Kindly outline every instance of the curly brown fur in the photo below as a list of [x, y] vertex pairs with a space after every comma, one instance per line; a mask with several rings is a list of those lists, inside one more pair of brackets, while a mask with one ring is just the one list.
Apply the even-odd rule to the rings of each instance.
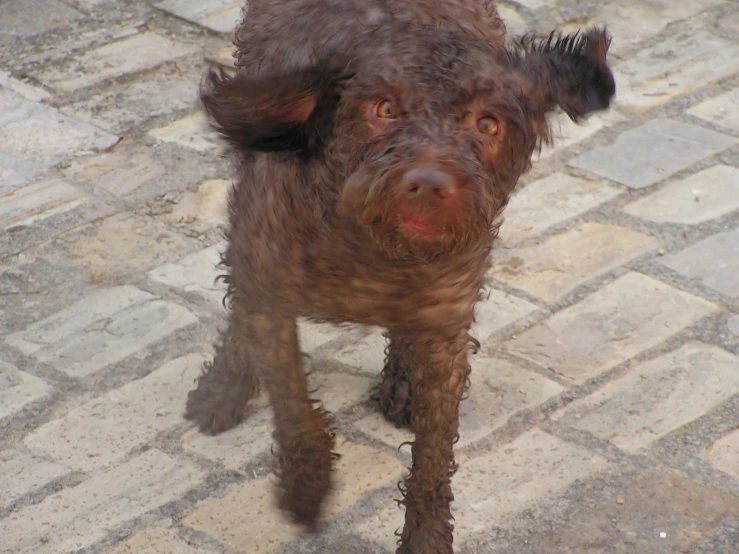
[[503, 45], [505, 32], [493, 2], [484, 0], [252, 0], [245, 21], [236, 33], [237, 76], [211, 73], [204, 81], [200, 96], [216, 127], [232, 145], [239, 175], [230, 196], [229, 247], [225, 260], [233, 318], [212, 367], [189, 398], [188, 411], [207, 430], [218, 430], [237, 421], [249, 390], [245, 368], [266, 388], [274, 409], [282, 509], [313, 530], [330, 485], [334, 439], [327, 415], [310, 400], [297, 337], [297, 317], [386, 327], [392, 340], [378, 395], [382, 409], [392, 421], [411, 424], [415, 435], [411, 473], [402, 487], [406, 518], [398, 553], [452, 554], [451, 478], [456, 468], [452, 448], [458, 436], [459, 404], [469, 383], [469, 331], [496, 231], [496, 222], [540, 141], [549, 139], [545, 116], [559, 105], [574, 119], [607, 107], [616, 88], [605, 58], [610, 38], [602, 30], [535, 41], [528, 37], [509, 50]]

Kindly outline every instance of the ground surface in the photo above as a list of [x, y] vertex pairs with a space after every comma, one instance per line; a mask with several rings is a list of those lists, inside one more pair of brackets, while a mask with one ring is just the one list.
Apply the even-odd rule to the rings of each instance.
[[[321, 534], [298, 537], [272, 505], [269, 412], [263, 403], [242, 427], [216, 438], [201, 437], [181, 416], [186, 397], [223, 315], [220, 288], [213, 284], [228, 171], [215, 140], [203, 127], [194, 95], [207, 59], [229, 63], [227, 32], [240, 10], [231, 0], [13, 0], [0, 2], [0, 532], [0, 553], [152, 554], [383, 553], [393, 551], [393, 531], [403, 524], [395, 485], [409, 464], [408, 435], [382, 422], [368, 396], [383, 362], [380, 331], [303, 326], [303, 348], [310, 354], [319, 396], [340, 422], [338, 487]], [[739, 48], [739, 4], [730, 0], [619, 0], [611, 2], [522, 0], [501, 5], [512, 32], [607, 22], [615, 38], [612, 57], [619, 88], [615, 109], [579, 128], [563, 122], [556, 149], [545, 151], [508, 211], [474, 332], [484, 347], [473, 360], [473, 389], [464, 406], [456, 486], [457, 552], [468, 554], [736, 554], [739, 549]]]

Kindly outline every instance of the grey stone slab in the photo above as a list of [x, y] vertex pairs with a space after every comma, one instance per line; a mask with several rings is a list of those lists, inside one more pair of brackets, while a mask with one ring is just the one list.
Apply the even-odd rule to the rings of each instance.
[[632, 368], [622, 377], [609, 383], [594, 393], [570, 405], [554, 418], [572, 427], [588, 432], [625, 450], [635, 452], [646, 448], [662, 437], [701, 416], [739, 392], [739, 358], [715, 346], [698, 343], [690, 343], [675, 351]]
[[[21, 95], [6, 88], [0, 87], [0, 167], [0, 194], [6, 193], [29, 182], [51, 167], [75, 155], [105, 150], [116, 144], [120, 138], [93, 126], [65, 117], [57, 110], [26, 99]], [[8, 160], [7, 166], [4, 160]]]
[[241, 19], [242, 11], [245, 2], [238, 0], [166, 0], [155, 4], [155, 7], [192, 22], [222, 33], [230, 33]]
[[30, 37], [69, 23], [81, 17], [82, 14], [61, 2], [56, 0], [11, 0], [0, 3], [0, 42], [5, 36]]
[[13, 502], [24, 495], [38, 489], [53, 480], [69, 472], [68, 468], [56, 463], [24, 453], [14, 449], [0, 451], [0, 508], [5, 508]]
[[636, 273], [628, 273], [577, 303], [559, 312], [503, 344], [503, 349], [523, 357], [576, 383], [581, 383], [647, 349], [654, 347], [696, 321], [717, 311], [716, 305], [668, 286], [658, 280]]
[[727, 325], [728, 329], [736, 336], [739, 337], [739, 315], [735, 316], [734, 316], [728, 320]]
[[739, 44], [713, 35], [705, 31], [693, 28], [672, 34], [648, 48], [638, 50], [635, 55], [614, 67], [614, 73], [619, 89], [614, 105], [638, 112], [663, 104], [680, 95], [685, 94], [728, 76], [736, 72], [736, 61], [739, 57]]
[[71, 60], [62, 67], [49, 68], [38, 74], [39, 81], [52, 88], [67, 92], [73, 92], [99, 83], [105, 80], [118, 77], [152, 68], [166, 62], [196, 51], [194, 47], [174, 42], [157, 34], [149, 32], [129, 37], [117, 42], [110, 43], [87, 52]]
[[656, 222], [673, 222], [687, 224], [696, 224], [725, 215], [739, 208], [739, 169], [720, 164], [701, 171], [683, 180], [669, 184], [653, 195], [641, 198], [623, 208], [627, 213]]
[[97, 292], [66, 309], [35, 324], [23, 331], [7, 336], [6, 342], [43, 362], [53, 363], [55, 368], [73, 377], [82, 377], [95, 372], [110, 364], [117, 362], [179, 329], [197, 321], [197, 317], [182, 307], [156, 298], [131, 286], [124, 286]]
[[51, 387], [41, 379], [0, 361], [0, 419], [10, 416], [21, 409], [27, 404], [45, 397], [50, 393]]
[[569, 165], [601, 175], [635, 189], [642, 188], [662, 180], [704, 158], [732, 146], [738, 139], [694, 126], [666, 119], [656, 119], [620, 135], [613, 144], [591, 150], [572, 160]]
[[77, 486], [64, 489], [36, 504], [25, 506], [0, 521], [0, 534], [3, 538], [5, 551], [20, 554], [64, 554], [83, 550], [105, 537], [107, 533], [119, 526], [180, 497], [203, 480], [203, 474], [189, 462], [174, 459], [158, 450], [150, 450], [121, 465], [104, 472], [96, 474]]
[[0, 194], [0, 228], [6, 230], [10, 228], [21, 226], [27, 226], [52, 216], [72, 210], [84, 204], [86, 200], [84, 196], [79, 190], [65, 182], [57, 180], [44, 180], [5, 194]]
[[699, 280], [709, 287], [728, 296], [739, 297], [739, 229], [712, 236], [682, 251], [664, 257], [659, 262], [687, 277]]
[[687, 110], [687, 113], [711, 122], [720, 126], [739, 131], [739, 86], [731, 91], [714, 98], [705, 101]]

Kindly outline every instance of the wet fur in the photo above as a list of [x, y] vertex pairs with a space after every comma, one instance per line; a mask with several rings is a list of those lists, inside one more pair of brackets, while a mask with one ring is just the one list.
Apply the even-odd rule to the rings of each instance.
[[[384, 327], [390, 339], [377, 397], [385, 417], [399, 425], [410, 425], [415, 434], [412, 469], [401, 488], [407, 516], [397, 552], [452, 554], [451, 477], [456, 469], [452, 447], [458, 436], [459, 403], [469, 383], [468, 350], [477, 343], [468, 334], [497, 229], [495, 223], [540, 142], [549, 138], [545, 115], [559, 106], [575, 120], [607, 106], [616, 89], [605, 59], [610, 39], [604, 30], [537, 41], [527, 36], [511, 48], [504, 48], [505, 29], [492, 1], [368, 0], [253, 0], [235, 38], [238, 75], [211, 72], [203, 83], [201, 97], [214, 125], [232, 145], [238, 175], [229, 199], [229, 245], [223, 256], [231, 315], [214, 357], [188, 399], [186, 415], [206, 433], [219, 433], [236, 425], [245, 417], [247, 400], [264, 387], [275, 410], [276, 457], [280, 487], [280, 505], [295, 521], [315, 530], [331, 483], [334, 437], [330, 416], [309, 397], [295, 322], [300, 316], [329, 322], [351, 322]], [[455, 182], [453, 199], [442, 202], [427, 196], [411, 197], [403, 179], [416, 167], [432, 167]], [[415, 209], [438, 234], [433, 240], [406, 231], [400, 222]], [[390, 121], [374, 117], [374, 107], [383, 98], [392, 98], [400, 117]], [[487, 113], [500, 125], [494, 136], [481, 135], [476, 123]]]

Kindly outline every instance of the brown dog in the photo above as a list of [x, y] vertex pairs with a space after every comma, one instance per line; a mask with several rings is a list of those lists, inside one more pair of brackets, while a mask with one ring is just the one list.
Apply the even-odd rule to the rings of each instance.
[[205, 107], [237, 155], [239, 176], [230, 195], [229, 247], [223, 258], [232, 312], [215, 357], [188, 398], [187, 415], [205, 432], [218, 433], [239, 424], [261, 380], [274, 405], [281, 506], [297, 521], [314, 529], [330, 485], [334, 438], [327, 413], [309, 398], [297, 334], [296, 317], [386, 327], [391, 340], [380, 392], [380, 406], [389, 419], [413, 426], [412, 470], [403, 487], [406, 516], [398, 553], [452, 553], [451, 488], [460, 399], [469, 381], [467, 354], [472, 339], [468, 334], [496, 231], [495, 223], [539, 142], [548, 136], [545, 114], [560, 106], [573, 120], [608, 106], [616, 86], [605, 59], [610, 40], [604, 30], [541, 41], [524, 40], [511, 50], [503, 46], [505, 31], [492, 2], [451, 0], [447, 2], [384, 0], [265, 0], [250, 2], [249, 13], [236, 35], [238, 73], [232, 78], [211, 73], [201, 92]]

